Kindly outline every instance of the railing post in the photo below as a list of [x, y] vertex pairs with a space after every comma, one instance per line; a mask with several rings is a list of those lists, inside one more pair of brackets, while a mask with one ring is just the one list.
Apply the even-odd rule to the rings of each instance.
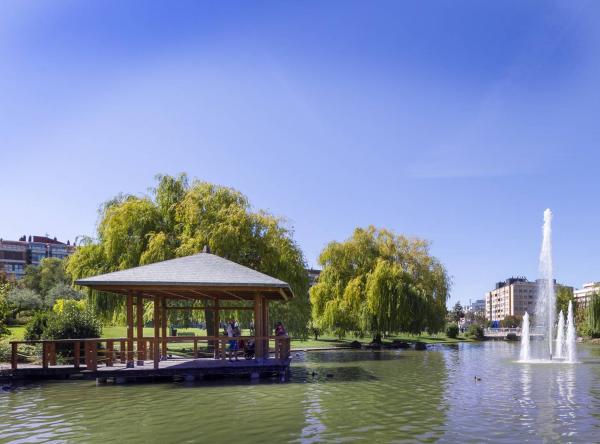
[[198, 357], [198, 347], [197, 338], [194, 338], [193, 351], [193, 355], [194, 359], [197, 359]]
[[42, 342], [42, 365], [43, 369], [47, 369], [48, 367], [48, 352], [47, 350], [48, 346], [46, 342]]
[[112, 367], [113, 365], [114, 342], [114, 341], [110, 340], [106, 340], [106, 366], [108, 367]]
[[226, 359], [226, 354], [227, 340], [225, 339], [221, 339], [221, 358], [224, 362]]
[[56, 342], [51, 342], [49, 345], [49, 365], [54, 366], [56, 365]]
[[85, 345], [86, 353], [86, 364], [87, 370], [92, 371], [97, 371], [97, 341], [86, 341]]
[[12, 343], [11, 346], [11, 366], [12, 370], [17, 370], [18, 354], [18, 343]]
[[120, 361], [121, 363], [125, 363], [127, 362], [126, 351], [126, 341], [121, 340], [120, 343], [120, 354], [119, 352]]
[[74, 341], [73, 346], [74, 347], [73, 352], [74, 368], [79, 368], [80, 366], [80, 341]]

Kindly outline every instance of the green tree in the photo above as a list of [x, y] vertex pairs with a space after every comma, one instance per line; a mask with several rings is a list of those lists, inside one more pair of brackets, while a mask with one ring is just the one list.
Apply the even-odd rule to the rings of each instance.
[[453, 307], [452, 311], [451, 312], [451, 316], [454, 322], [459, 323], [461, 319], [465, 317], [464, 309], [463, 308], [459, 300]]
[[600, 337], [600, 294], [596, 293], [591, 296], [588, 303], [586, 320], [587, 334], [593, 338]]
[[43, 306], [43, 301], [40, 295], [34, 291], [28, 288], [13, 287], [8, 293], [6, 298], [10, 309], [12, 318], [16, 319], [19, 314], [26, 311], [33, 311], [41, 309]]
[[66, 261], [56, 258], [43, 258], [39, 266], [30, 265], [26, 267], [22, 285], [40, 294], [44, 299], [54, 287], [61, 284], [70, 284], [70, 279], [65, 269]]
[[504, 319], [500, 321], [500, 326], [503, 328], [516, 328], [521, 327], [522, 323], [522, 317], [520, 316], [509, 315], [504, 318]]
[[314, 326], [322, 330], [334, 331], [340, 338], [351, 332], [359, 336], [367, 334], [375, 335], [402, 331], [416, 333], [426, 330], [437, 332], [444, 328], [446, 310], [445, 305], [449, 289], [449, 280], [445, 269], [437, 259], [429, 254], [429, 242], [419, 239], [409, 239], [389, 231], [371, 226], [365, 229], [357, 228], [349, 239], [343, 242], [332, 242], [325, 247], [318, 260], [323, 269], [318, 281], [310, 290]]
[[50, 308], [51, 308], [58, 299], [73, 300], [79, 300], [85, 297], [85, 295], [71, 286], [67, 284], [63, 283], [59, 283], [50, 290], [46, 296], [45, 301], [45, 305]]
[[[68, 260], [67, 271], [75, 279], [197, 253], [207, 245], [213, 253], [288, 282], [296, 296], [288, 304], [270, 304], [270, 320], [282, 320], [291, 334], [306, 335], [310, 312], [308, 297], [308, 281], [303, 254], [293, 238], [293, 233], [284, 220], [263, 211], [253, 211], [248, 199], [237, 190], [200, 181], [189, 182], [187, 176], [183, 174], [177, 177], [157, 176], [157, 183], [148, 196], [119, 195], [102, 206], [98, 225], [97, 242], [80, 247]], [[99, 313], [107, 318], [122, 312], [123, 297], [93, 292], [91, 299]], [[237, 313], [238, 318], [243, 319], [248, 313]], [[208, 324], [212, 325], [207, 312]]]
[[572, 301], [573, 307], [573, 313], [576, 314], [578, 307], [577, 300], [574, 298], [573, 289], [572, 287], [559, 286], [556, 295], [556, 302], [557, 314], [562, 310], [566, 317], [568, 312], [568, 307], [569, 301]]
[[5, 281], [0, 281], [0, 337], [1, 337], [9, 333], [7, 326], [9, 318], [11, 314], [9, 304], [7, 298], [8, 294], [12, 287], [12, 283]]

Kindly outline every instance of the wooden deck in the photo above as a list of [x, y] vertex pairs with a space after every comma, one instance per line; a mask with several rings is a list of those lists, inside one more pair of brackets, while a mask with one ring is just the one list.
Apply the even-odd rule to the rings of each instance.
[[0, 366], [0, 380], [12, 381], [17, 380], [48, 379], [66, 379], [70, 378], [87, 379], [96, 379], [100, 382], [106, 382], [111, 379], [115, 382], [126, 382], [176, 379], [181, 378], [187, 380], [201, 379], [205, 377], [226, 376], [247, 376], [253, 378], [268, 376], [276, 376], [283, 380], [287, 380], [289, 373], [290, 359], [276, 359], [272, 358], [260, 360], [250, 359], [241, 359], [234, 361], [215, 359], [198, 359], [172, 358], [161, 362], [156, 370], [153, 361], [144, 361], [144, 365], [138, 365], [128, 368], [125, 363], [116, 363], [111, 367], [99, 366], [94, 370], [88, 370], [85, 365], [75, 368], [71, 365], [58, 365], [43, 367], [39, 365], [27, 364], [22, 364], [14, 371], [9, 364]]
[[[108, 379], [124, 382], [131, 381], [176, 378], [183, 378], [187, 380], [200, 379], [206, 376], [222, 376], [245, 375], [255, 378], [262, 376], [278, 376], [285, 381], [289, 375], [290, 357], [290, 339], [286, 337], [238, 337], [247, 340], [251, 339], [264, 345], [263, 357], [246, 359], [243, 350], [229, 351], [227, 344], [232, 338], [214, 336], [216, 337], [176, 337], [164, 338], [165, 352], [167, 342], [188, 342], [193, 348], [193, 357], [179, 357], [165, 354], [161, 356], [151, 352], [158, 349], [158, 341], [147, 347], [154, 338], [144, 338], [134, 341], [136, 348], [128, 346], [129, 341], [122, 338], [102, 338], [59, 340], [11, 341], [12, 351], [11, 363], [7, 365], [0, 364], [0, 380], [57, 379], [73, 378], [96, 379], [100, 382], [104, 382]], [[35, 363], [19, 362], [19, 346], [24, 344], [37, 345], [41, 347], [41, 355]], [[199, 343], [206, 345], [211, 341], [214, 346], [210, 357], [200, 357]], [[237, 354], [238, 360], [228, 360]], [[273, 343], [274, 347], [269, 347], [269, 342]], [[59, 352], [61, 346], [64, 353]]]

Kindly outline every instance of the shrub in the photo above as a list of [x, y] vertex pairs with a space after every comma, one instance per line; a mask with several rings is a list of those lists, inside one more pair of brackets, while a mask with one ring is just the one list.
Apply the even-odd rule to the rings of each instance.
[[517, 334], [515, 333], [508, 333], [506, 337], [506, 340], [511, 341], [517, 341], [519, 340]]
[[447, 326], [446, 331], [446, 336], [450, 338], [457, 338], [459, 333], [459, 328], [457, 324], [456, 323], [452, 323]]
[[95, 315], [92, 310], [87, 307], [83, 307], [80, 301], [68, 300], [61, 304], [61, 310], [54, 310], [50, 316], [43, 334], [43, 338], [48, 339], [62, 339], [85, 338], [91, 338], [100, 337], [102, 328], [100, 320]]
[[469, 336], [479, 340], [484, 338], [484, 332], [483, 327], [477, 324], [471, 324], [468, 329], [467, 334]]
[[38, 340], [42, 338], [47, 327], [48, 321], [50, 317], [50, 312], [36, 312], [30, 320], [26, 326], [24, 337], [27, 340]]

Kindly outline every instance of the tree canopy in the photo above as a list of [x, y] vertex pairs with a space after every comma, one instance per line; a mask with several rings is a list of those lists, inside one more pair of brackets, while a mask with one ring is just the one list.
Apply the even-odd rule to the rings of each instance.
[[44, 258], [38, 266], [34, 265], [30, 265], [26, 267], [23, 279], [23, 285], [41, 295], [44, 300], [52, 289], [58, 285], [70, 284], [70, 280], [65, 269], [65, 261], [57, 258]]
[[429, 253], [429, 243], [421, 239], [410, 239], [387, 230], [370, 226], [365, 229], [357, 228], [349, 239], [343, 242], [330, 242], [320, 254], [319, 262], [323, 269], [316, 284], [309, 290], [312, 304], [313, 321], [318, 328], [334, 331], [340, 337], [352, 332], [357, 335], [404, 332], [419, 333], [425, 330], [432, 332], [441, 331], [445, 326], [446, 304], [450, 283], [444, 266]]
[[[310, 307], [308, 299], [308, 281], [303, 254], [293, 238], [293, 233], [284, 220], [266, 212], [253, 210], [246, 196], [234, 189], [200, 181], [190, 182], [184, 173], [176, 177], [166, 175], [157, 177], [157, 183], [148, 196], [119, 195], [101, 206], [96, 242], [80, 247], [68, 260], [67, 270], [74, 279], [133, 267], [201, 252], [205, 244], [215, 254], [288, 282], [296, 296], [288, 304], [270, 304], [271, 319], [283, 321], [291, 333], [305, 335], [310, 313]], [[105, 315], [112, 315], [121, 310], [124, 298], [112, 295], [92, 293], [92, 299], [97, 309]]]

